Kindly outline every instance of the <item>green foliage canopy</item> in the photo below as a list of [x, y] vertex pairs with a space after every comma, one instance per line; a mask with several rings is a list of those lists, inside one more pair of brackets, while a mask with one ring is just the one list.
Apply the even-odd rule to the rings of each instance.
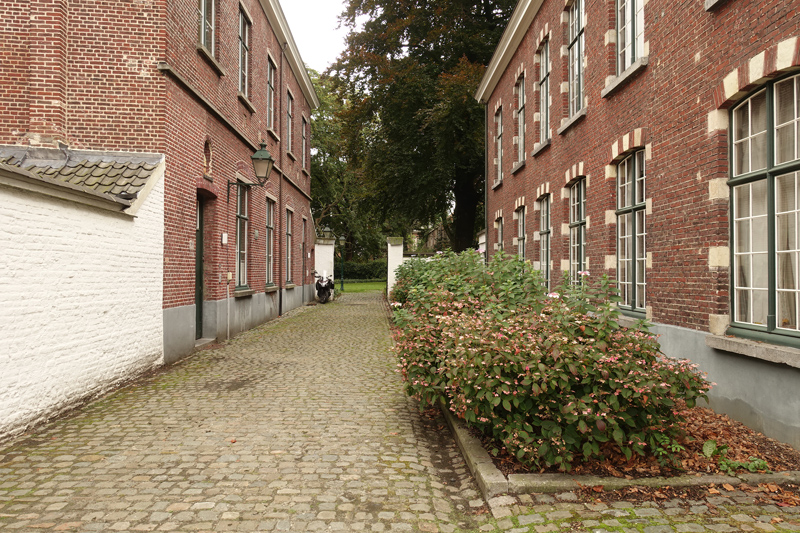
[[[480, 228], [484, 181], [484, 108], [472, 97], [516, 3], [512, 0], [350, 0], [341, 21], [351, 28], [347, 48], [330, 72], [331, 76], [338, 77], [351, 104], [345, 115], [343, 134], [352, 163], [374, 187], [372, 200], [385, 218], [394, 218], [416, 225], [431, 225], [442, 222], [456, 251], [472, 247], [476, 230]], [[361, 29], [356, 29], [361, 20], [366, 20]]]

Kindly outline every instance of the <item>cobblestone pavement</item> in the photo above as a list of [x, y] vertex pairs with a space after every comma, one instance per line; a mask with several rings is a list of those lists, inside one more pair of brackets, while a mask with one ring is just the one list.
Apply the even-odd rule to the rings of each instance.
[[437, 532], [473, 531], [534, 532], [557, 531], [630, 531], [659, 532], [800, 530], [798, 509], [753, 505], [747, 494], [735, 492], [725, 499], [669, 502], [659, 505], [581, 504], [574, 493], [495, 498], [484, 503], [441, 417], [432, 419], [420, 414], [414, 401], [405, 397], [390, 349], [385, 305], [379, 293], [347, 295], [328, 305], [302, 308], [146, 378], [0, 451], [0, 531], [414, 531]]

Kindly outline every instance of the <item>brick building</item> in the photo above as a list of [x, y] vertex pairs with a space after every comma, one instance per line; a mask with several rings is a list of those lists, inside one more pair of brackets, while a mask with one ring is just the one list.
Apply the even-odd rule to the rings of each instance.
[[[87, 0], [16, 0], [0, 3], [0, 210], [2, 255], [0, 279], [0, 330], [15, 353], [0, 358], [0, 436], [110, 387], [147, 367], [174, 361], [194, 350], [199, 339], [227, 338], [313, 299], [313, 225], [310, 209], [310, 113], [319, 103], [278, 0], [143, 0], [99, 3]], [[263, 186], [259, 183], [250, 157], [264, 145], [275, 163]]]
[[792, 2], [736, 0], [520, 0], [475, 96], [486, 105], [487, 143], [487, 250], [523, 254], [555, 284], [565, 271], [575, 280], [584, 271], [618, 280], [624, 320], [648, 318], [661, 338], [663, 350], [670, 356], [693, 359], [718, 384], [711, 392], [711, 406], [800, 449], [800, 230], [800, 13]]

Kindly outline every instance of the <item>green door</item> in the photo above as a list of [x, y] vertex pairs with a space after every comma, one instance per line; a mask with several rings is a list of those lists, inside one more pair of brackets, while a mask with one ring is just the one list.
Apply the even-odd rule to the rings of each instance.
[[198, 198], [197, 204], [196, 239], [196, 259], [195, 296], [196, 318], [196, 339], [202, 338], [203, 328], [203, 306], [204, 298], [203, 283], [204, 279], [203, 258], [203, 251], [204, 247], [203, 240], [203, 202]]

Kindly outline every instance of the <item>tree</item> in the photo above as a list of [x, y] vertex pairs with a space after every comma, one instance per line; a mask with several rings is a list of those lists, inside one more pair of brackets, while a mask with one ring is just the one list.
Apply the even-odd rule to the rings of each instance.
[[[353, 163], [374, 185], [374, 201], [387, 217], [398, 217], [420, 226], [443, 223], [454, 250], [461, 251], [473, 245], [483, 201], [485, 167], [484, 162], [484, 108], [472, 98], [516, 2], [511, 0], [350, 0], [341, 21], [351, 28], [347, 48], [329, 73], [341, 79], [351, 104], [343, 131]], [[356, 30], [356, 21], [367, 18], [362, 29]]]
[[381, 256], [385, 250], [385, 241], [380, 217], [371, 206], [369, 184], [356, 173], [345, 150], [346, 145], [342, 141], [344, 116], [348, 107], [347, 102], [341, 98], [335, 80], [309, 69], [309, 74], [320, 102], [319, 107], [312, 112], [311, 160], [312, 211], [316, 228], [329, 227], [336, 236], [346, 236], [348, 258], [370, 259]]

